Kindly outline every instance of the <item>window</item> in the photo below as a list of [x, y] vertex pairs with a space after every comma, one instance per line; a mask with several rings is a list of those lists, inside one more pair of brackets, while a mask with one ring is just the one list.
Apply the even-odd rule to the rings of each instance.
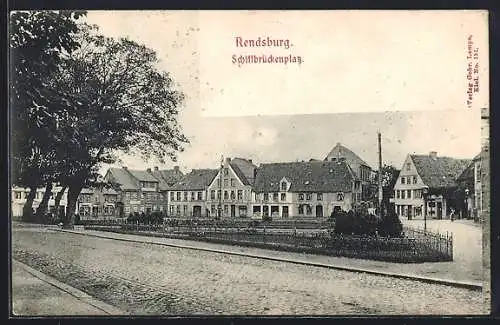
[[203, 195], [201, 191], [200, 190], [197, 194], [197, 200], [201, 201], [203, 199]]
[[417, 176], [413, 176], [413, 184], [417, 184]]
[[399, 199], [400, 197], [400, 190], [396, 190], [396, 198]]
[[219, 186], [220, 188], [221, 183], [219, 177], [217, 180], [217, 184], [216, 182], [218, 188]]
[[224, 190], [224, 199], [226, 199], [226, 201], [229, 197], [228, 191], [226, 190]]
[[269, 194], [268, 193], [264, 193], [264, 201], [268, 201], [269, 199]]
[[15, 194], [15, 198], [17, 199], [21, 199], [21, 192], [16, 191]]
[[181, 199], [181, 192], [177, 192], [176, 195], [177, 202], [178, 201], [182, 200]]
[[224, 187], [227, 187], [228, 185], [228, 179], [224, 179], [223, 181]]
[[311, 193], [307, 193], [306, 196], [306, 200], [310, 201], [312, 198], [312, 197]]
[[170, 205], [170, 214], [173, 215], [174, 213], [174, 205]]
[[211, 190], [210, 194], [211, 200], [215, 200], [215, 190]]
[[226, 214], [227, 215], [229, 210], [228, 205], [224, 205], [224, 214]]
[[278, 193], [273, 193], [273, 201], [278, 201]]
[[303, 193], [299, 193], [298, 198], [299, 201], [303, 201], [304, 199], [304, 194]]
[[235, 187], [235, 179], [230, 179], [230, 183], [231, 187]]
[[322, 200], [322, 193], [317, 193], [317, 200], [320, 201]]
[[220, 198], [221, 198], [221, 190], [217, 190], [217, 197]]
[[185, 217], [188, 213], [188, 207], [189, 206], [185, 205], [183, 207], [183, 213]]
[[405, 195], [406, 191], [405, 190], [401, 190], [401, 199], [405, 199]]
[[243, 198], [243, 192], [242, 190], [238, 190], [237, 192], [237, 196], [238, 200], [242, 200]]
[[281, 181], [281, 191], [286, 191], [287, 189], [287, 184], [284, 180], [282, 183]]
[[[228, 174], [228, 168], [224, 168], [224, 175], [227, 176]], [[226, 180], [225, 180], [226, 182], [228, 181]]]
[[180, 205], [177, 205], [176, 208], [176, 214], [179, 215], [180, 215]]
[[306, 213], [307, 215], [311, 215], [312, 213], [312, 207], [310, 205], [306, 205]]
[[184, 201], [187, 201], [188, 199], [188, 192], [184, 191], [186, 192], [183, 192], [184, 196], [183, 194], [184, 198]]
[[170, 200], [173, 201], [175, 200], [174, 195], [175, 195], [174, 192], [170, 192]]
[[269, 207], [265, 205], [264, 207], [263, 205], [263, 216], [269, 216]]
[[303, 205], [299, 205], [298, 209], [298, 213], [299, 215], [303, 215], [304, 213], [304, 207]]
[[211, 213], [212, 215], [216, 215], [216, 206], [215, 205], [211, 205]]
[[281, 199], [280, 197], [281, 201], [285, 201], [286, 199], [286, 194], [285, 193], [281, 193]]
[[406, 170], [411, 170], [411, 163], [407, 163], [406, 166]]
[[343, 201], [344, 199], [344, 193], [340, 192], [341, 193], [337, 193], [337, 201]]
[[231, 200], [235, 200], [235, 191], [233, 190], [230, 191], [230, 196]]
[[414, 190], [414, 198], [422, 198], [422, 191], [420, 190]]
[[407, 190], [407, 198], [410, 199], [411, 199], [411, 190]]
[[401, 177], [401, 184], [405, 184], [406, 179], [404, 178], [406, 177]]

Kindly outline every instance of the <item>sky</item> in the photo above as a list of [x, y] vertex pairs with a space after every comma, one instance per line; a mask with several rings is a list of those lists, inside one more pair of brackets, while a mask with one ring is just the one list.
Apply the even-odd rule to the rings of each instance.
[[[169, 168], [178, 164], [184, 172], [197, 168], [216, 168], [222, 156], [252, 158], [255, 163], [323, 159], [338, 141], [351, 149], [373, 167], [377, 166], [377, 132], [381, 130], [384, 163], [400, 166], [408, 153], [426, 153], [430, 151], [459, 158], [472, 158], [480, 151], [480, 107], [487, 104], [487, 79], [480, 75], [481, 91], [475, 95], [472, 107], [466, 106], [467, 36], [473, 35], [474, 46], [487, 53], [487, 25], [483, 25], [486, 15], [476, 12], [461, 12], [434, 14], [395, 12], [247, 12], [145, 11], [95, 12], [89, 11], [87, 21], [98, 26], [102, 34], [113, 37], [128, 37], [157, 51], [160, 61], [159, 68], [169, 72], [187, 98], [180, 110], [179, 121], [184, 133], [190, 140], [190, 144], [178, 157], [178, 162], [161, 165], [154, 161], [145, 162], [134, 156], [122, 156], [122, 164], [134, 168], [154, 167]], [[301, 57], [303, 64], [232, 64], [232, 57], [249, 54]], [[289, 49], [268, 47], [240, 48], [234, 37], [245, 39], [268, 38], [278, 40], [289, 40], [292, 45]], [[487, 68], [487, 61], [481, 60], [481, 71]]]

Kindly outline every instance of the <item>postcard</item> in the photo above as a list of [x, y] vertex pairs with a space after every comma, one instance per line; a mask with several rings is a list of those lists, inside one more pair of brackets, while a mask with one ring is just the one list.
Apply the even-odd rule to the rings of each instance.
[[18, 11], [10, 13], [10, 125], [11, 317], [40, 316], [209, 316], [222, 315], [245, 316], [485, 315], [490, 313], [490, 212], [488, 11], [424, 10], [223, 11], [183, 10], [91, 11]]

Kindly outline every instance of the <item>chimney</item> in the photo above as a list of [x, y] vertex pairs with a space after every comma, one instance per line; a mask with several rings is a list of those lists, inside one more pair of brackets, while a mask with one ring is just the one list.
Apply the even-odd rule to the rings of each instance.
[[247, 160], [251, 163], [253, 163], [252, 159], [249, 159]]
[[174, 168], [174, 171], [179, 172], [179, 166], [174, 166], [173, 170]]
[[158, 166], [155, 166], [154, 169], [154, 171], [158, 171], [159, 170]]
[[429, 155], [434, 161], [437, 157], [437, 152], [435, 151], [431, 151], [429, 154]]
[[147, 168], [147, 172], [151, 173], [151, 168]]
[[121, 167], [126, 170], [128, 170], [128, 167], [126, 166]]
[[231, 159], [231, 158], [228, 157], [225, 159], [226, 163], [230, 163]]

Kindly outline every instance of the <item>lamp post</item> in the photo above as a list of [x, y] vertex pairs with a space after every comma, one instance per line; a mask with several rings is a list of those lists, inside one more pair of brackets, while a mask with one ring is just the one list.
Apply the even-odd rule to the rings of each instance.
[[464, 207], [465, 207], [466, 219], [469, 219], [469, 215], [468, 202], [469, 190], [467, 187], [464, 192], [465, 192]]
[[427, 206], [427, 202], [428, 188], [424, 188], [423, 190], [424, 208], [424, 233], [426, 233], [426, 227], [427, 213], [428, 211]]

